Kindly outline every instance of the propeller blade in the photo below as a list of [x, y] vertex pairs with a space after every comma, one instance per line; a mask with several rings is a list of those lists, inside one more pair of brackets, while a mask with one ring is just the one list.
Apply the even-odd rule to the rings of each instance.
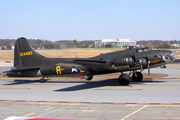
[[137, 77], [137, 62], [135, 62], [135, 71], [134, 74], [135, 72], [135, 77]]
[[151, 61], [148, 61], [148, 77], [150, 77], [150, 65]]
[[148, 65], [148, 77], [150, 77], [150, 66], [151, 60], [150, 62], [146, 53], [146, 57]]
[[134, 73], [136, 78], [137, 76], [137, 61], [135, 60], [137, 60], [134, 54], [133, 55], [135, 68]]

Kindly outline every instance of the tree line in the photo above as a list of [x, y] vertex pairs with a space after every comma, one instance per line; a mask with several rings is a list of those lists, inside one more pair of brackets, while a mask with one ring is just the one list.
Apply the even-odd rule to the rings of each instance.
[[[95, 40], [91, 40], [77, 41], [76, 39], [72, 40], [60, 40], [52, 42], [53, 41], [38, 39], [28, 39], [33, 48], [38, 49], [56, 49], [73, 48], [95, 48]], [[137, 40], [137, 45], [146, 46], [144, 47], [159, 48], [157, 49], [162, 48], [160, 49], [165, 48], [163, 49], [176, 48], [170, 44], [180, 44], [180, 40], [172, 40], [168, 41], [162, 40], [139, 40], [138, 42]], [[15, 44], [16, 40], [14, 39], [0, 39], [0, 49], [3, 50], [11, 50], [12, 48]], [[101, 47], [103, 47], [102, 45]], [[111, 45], [110, 47], [112, 47]]]
[[[90, 40], [81, 41], [73, 40], [63, 40], [55, 41], [53, 42], [48, 40], [34, 39], [28, 39], [29, 42], [34, 49], [54, 49], [69, 48], [94, 48], [95, 46], [95, 42]], [[0, 39], [0, 49], [3, 50], [11, 50], [12, 48], [15, 44], [16, 40], [14, 39]]]
[[171, 49], [177, 48], [171, 44], [179, 44], [180, 46], [180, 40], [169, 40], [171, 41], [165, 40], [139, 40], [138, 42], [137, 40], [137, 45], [141, 45], [147, 47], [161, 49], [168, 49], [173, 48]]

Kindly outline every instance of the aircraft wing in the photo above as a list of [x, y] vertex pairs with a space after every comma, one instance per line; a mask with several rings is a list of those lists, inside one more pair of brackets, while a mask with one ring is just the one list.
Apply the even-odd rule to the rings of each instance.
[[110, 69], [112, 64], [113, 64], [113, 61], [109, 60], [104, 60], [90, 59], [76, 59], [72, 61], [74, 62], [72, 63], [78, 64], [88, 71], [102, 71]]
[[109, 64], [114, 63], [110, 60], [99, 60], [85, 59], [75, 59], [77, 60], [73, 60], [79, 62], [84, 62], [97, 63], [111, 63]]

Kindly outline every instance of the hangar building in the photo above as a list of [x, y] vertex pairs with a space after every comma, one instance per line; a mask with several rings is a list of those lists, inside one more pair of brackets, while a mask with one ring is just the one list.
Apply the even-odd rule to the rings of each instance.
[[98, 47], [110, 47], [110, 46], [115, 48], [116, 47], [120, 47], [121, 48], [127, 46], [136, 46], [136, 41], [130, 41], [130, 39], [101, 39], [103, 40], [99, 40], [95, 41], [95, 45], [96, 49]]

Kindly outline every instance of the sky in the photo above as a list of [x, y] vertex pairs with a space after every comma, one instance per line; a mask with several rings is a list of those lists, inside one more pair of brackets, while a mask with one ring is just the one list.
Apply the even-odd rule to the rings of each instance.
[[140, 40], [180, 40], [180, 0], [0, 0], [0, 39], [4, 39], [7, 38], [12, 39], [16, 39], [20, 37], [25, 37], [28, 39], [41, 39], [54, 41], [59, 40], [89, 40], [112, 39], [131, 39], [131, 41]]

